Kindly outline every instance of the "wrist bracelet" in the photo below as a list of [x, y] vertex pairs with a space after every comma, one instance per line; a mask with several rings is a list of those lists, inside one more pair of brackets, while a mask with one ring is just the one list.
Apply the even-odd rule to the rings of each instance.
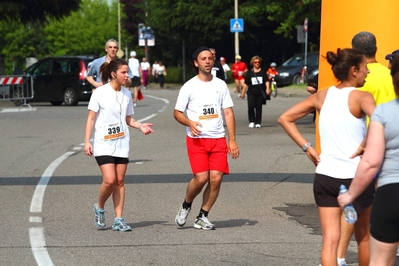
[[84, 143], [90, 143], [90, 139], [84, 139]]
[[305, 152], [306, 152], [309, 147], [313, 145], [309, 142], [307, 143], [302, 147], [302, 151]]
[[141, 127], [143, 124], [141, 123], [138, 129], [140, 132]]

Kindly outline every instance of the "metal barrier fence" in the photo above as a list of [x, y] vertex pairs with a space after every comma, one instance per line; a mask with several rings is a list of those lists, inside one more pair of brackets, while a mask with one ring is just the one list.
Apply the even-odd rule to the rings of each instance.
[[25, 106], [31, 107], [27, 102], [28, 99], [32, 99], [34, 96], [33, 81], [33, 77], [30, 75], [11, 75], [9, 76], [0, 76], [0, 101], [12, 101], [15, 105], [20, 107]]

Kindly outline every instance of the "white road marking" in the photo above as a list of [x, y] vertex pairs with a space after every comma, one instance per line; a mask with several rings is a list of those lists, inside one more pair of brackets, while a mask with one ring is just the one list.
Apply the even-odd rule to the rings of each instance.
[[19, 112], [35, 111], [36, 111], [37, 108], [26, 109], [24, 108], [3, 108], [0, 112], [1, 113]]

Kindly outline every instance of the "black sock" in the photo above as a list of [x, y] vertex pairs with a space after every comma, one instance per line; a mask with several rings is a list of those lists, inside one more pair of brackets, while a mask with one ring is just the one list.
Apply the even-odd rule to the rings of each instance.
[[198, 216], [197, 217], [197, 218], [201, 218], [203, 216], [208, 217], [208, 213], [210, 212], [203, 210], [201, 207], [201, 209]]
[[189, 208], [191, 208], [192, 203], [185, 202], [187, 201], [185, 199], [182, 205], [183, 208], [187, 210]]

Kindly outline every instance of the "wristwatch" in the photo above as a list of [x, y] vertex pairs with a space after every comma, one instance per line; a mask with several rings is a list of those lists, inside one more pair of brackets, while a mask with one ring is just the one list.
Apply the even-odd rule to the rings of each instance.
[[302, 151], [305, 152], [306, 152], [307, 149], [311, 146], [313, 145], [309, 142], [307, 143], [302, 147]]

